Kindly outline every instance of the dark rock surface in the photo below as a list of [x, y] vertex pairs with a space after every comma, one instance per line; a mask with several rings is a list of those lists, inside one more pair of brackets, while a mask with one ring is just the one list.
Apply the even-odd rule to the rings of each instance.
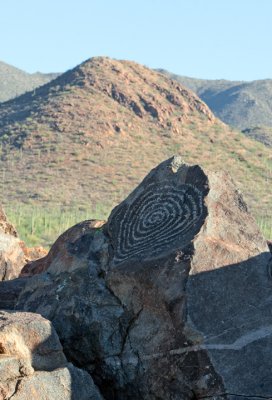
[[20, 294], [27, 283], [27, 278], [17, 278], [19, 279], [8, 280], [6, 281], [2, 281], [0, 285], [0, 310], [11, 310], [15, 309]]
[[89, 371], [106, 399], [157, 399], [165, 400], [214, 399], [259, 399], [272, 397], [271, 367], [272, 321], [271, 313], [272, 299], [271, 256], [266, 242], [261, 235], [255, 222], [248, 212], [242, 197], [226, 173], [207, 173], [197, 166], [187, 166], [177, 157], [166, 161], [150, 172], [140, 186], [122, 203], [114, 209], [107, 224], [99, 228], [88, 226], [82, 231], [79, 225], [71, 229], [76, 232], [76, 239], [55, 248], [54, 256], [49, 261], [44, 272], [29, 278], [18, 297], [16, 308], [40, 313], [52, 322], [59, 335], [65, 354], [69, 360]]

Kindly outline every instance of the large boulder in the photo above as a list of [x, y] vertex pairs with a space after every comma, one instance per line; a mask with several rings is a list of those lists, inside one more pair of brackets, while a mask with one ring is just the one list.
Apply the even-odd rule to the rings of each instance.
[[57, 400], [61, 399], [66, 400], [76, 399], [89, 400], [102, 400], [102, 399], [89, 374], [84, 371], [74, 367], [71, 363], [68, 363], [63, 351], [58, 337], [50, 322], [41, 317], [40, 315], [31, 313], [0, 311], [0, 399], [7, 400], [11, 398], [15, 400], [28, 400], [30, 395], [32, 399], [43, 400]]
[[[250, 214], [242, 197], [227, 173], [209, 173], [198, 166], [187, 166], [178, 156], [164, 162], [154, 169], [124, 202], [114, 209], [107, 224], [99, 228], [88, 227], [72, 242], [58, 249], [42, 273], [29, 278], [18, 296], [17, 308], [40, 313], [52, 322], [58, 333], [67, 357], [89, 371], [106, 399], [146, 399], [181, 400], [207, 398], [220, 399], [255, 399], [272, 397], [272, 383], [270, 372], [272, 367], [271, 268], [271, 256], [267, 244]], [[78, 232], [78, 226], [72, 229]]]
[[25, 263], [25, 255], [22, 249], [20, 240], [19, 240], [17, 232], [13, 225], [9, 223], [2, 207], [0, 205], [0, 281], [13, 279], [19, 276], [20, 272], [23, 267]]

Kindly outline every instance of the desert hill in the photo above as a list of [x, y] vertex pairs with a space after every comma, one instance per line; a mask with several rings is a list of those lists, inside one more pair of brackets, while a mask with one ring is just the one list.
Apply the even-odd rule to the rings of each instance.
[[249, 82], [221, 80], [208, 80], [185, 77], [170, 73], [164, 70], [158, 70], [170, 78], [176, 80], [193, 91], [209, 106], [216, 116], [226, 123], [234, 127], [244, 130], [249, 128], [262, 127], [272, 127], [272, 79], [258, 80]]
[[20, 203], [50, 207], [60, 205], [91, 210], [102, 205], [106, 211], [121, 199], [144, 177], [148, 170], [160, 161], [176, 153], [180, 153], [186, 162], [199, 163], [211, 168], [228, 170], [245, 193], [247, 200], [257, 217], [266, 215], [272, 198], [271, 187], [272, 179], [271, 175], [272, 161], [271, 151], [261, 144], [247, 138], [242, 134], [230, 128], [214, 117], [211, 111], [198, 97], [175, 80], [133, 62], [119, 61], [99, 57], [88, 60], [75, 68], [63, 74], [53, 81], [35, 90], [0, 105], [0, 125], [1, 155], [0, 160], [1, 182], [0, 201], [7, 206]]
[[241, 131], [243, 132], [243, 133], [249, 137], [250, 137], [263, 143], [267, 146], [272, 147], [272, 127], [266, 126], [256, 126], [258, 127], [251, 128], [247, 128]]
[[34, 89], [39, 86], [43, 85], [57, 77], [59, 74], [55, 73], [51, 73], [47, 74], [39, 73], [30, 74], [23, 71], [10, 65], [0, 61], [0, 102], [3, 102], [20, 95], [26, 92]]

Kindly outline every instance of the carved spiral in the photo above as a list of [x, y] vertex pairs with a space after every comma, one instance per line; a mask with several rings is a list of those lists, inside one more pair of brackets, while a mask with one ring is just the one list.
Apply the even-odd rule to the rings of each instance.
[[203, 195], [197, 188], [189, 184], [184, 184], [177, 187], [173, 185], [165, 183], [151, 184], [141, 193], [134, 199], [132, 203], [121, 208], [117, 215], [118, 223], [118, 231], [115, 237], [115, 254], [114, 258], [115, 262], [121, 262], [127, 259], [133, 258], [145, 255], [151, 258], [173, 247], [177, 243], [182, 243], [184, 238], [191, 240], [199, 229], [198, 223], [203, 213]]

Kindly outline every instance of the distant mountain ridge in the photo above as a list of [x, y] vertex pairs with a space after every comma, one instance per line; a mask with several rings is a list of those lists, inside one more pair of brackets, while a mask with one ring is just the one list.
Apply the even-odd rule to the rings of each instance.
[[249, 82], [241, 81], [215, 80], [208, 80], [186, 77], [174, 74], [162, 69], [157, 70], [170, 78], [176, 80], [193, 91], [209, 106], [216, 116], [229, 125], [242, 130], [251, 129], [257, 127], [272, 127], [272, 79], [258, 80]]
[[[268, 79], [249, 82], [242, 81], [212, 80], [199, 79], [177, 75], [162, 69], [157, 70], [168, 77], [177, 81], [197, 94], [210, 108], [217, 117], [229, 125], [241, 130], [247, 135], [263, 143], [268, 146], [271, 146], [272, 140], [272, 100], [272, 80]], [[29, 74], [4, 62], [0, 62], [0, 103], [11, 99], [45, 84], [58, 77], [61, 74], [55, 73], [44, 74], [38, 72], [33, 74]]]
[[44, 74], [39, 72], [32, 74], [27, 73], [17, 68], [5, 63], [0, 61], [0, 102], [7, 101], [24, 93], [32, 90], [56, 78], [60, 73], [52, 73]]

